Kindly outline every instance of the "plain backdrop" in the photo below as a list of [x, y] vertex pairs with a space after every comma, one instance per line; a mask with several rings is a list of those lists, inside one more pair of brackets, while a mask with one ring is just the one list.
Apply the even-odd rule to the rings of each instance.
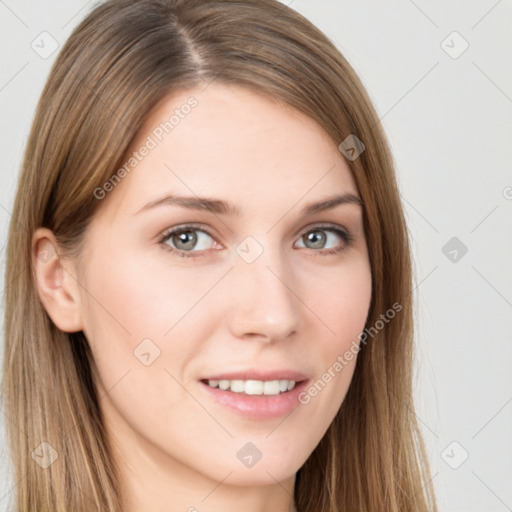
[[[508, 0], [441, 1], [413, 0], [362, 1], [340, 0], [286, 0], [289, 5], [307, 17], [328, 35], [359, 74], [375, 105], [391, 143], [413, 245], [416, 280], [414, 294], [417, 304], [417, 355], [415, 391], [418, 417], [426, 440], [441, 512], [502, 512], [512, 509], [512, 158], [512, 41], [512, 2]], [[82, 0], [0, 0], [1, 65], [0, 70], [1, 161], [0, 174], [0, 222], [2, 263], [20, 163], [37, 100], [57, 51], [50, 54], [52, 39], [60, 46], [95, 3]], [[0, 510], [7, 510], [16, 483], [10, 473], [3, 424], [0, 430]], [[0, 413], [1, 422], [10, 420]], [[2, 274], [0, 290], [5, 286]]]

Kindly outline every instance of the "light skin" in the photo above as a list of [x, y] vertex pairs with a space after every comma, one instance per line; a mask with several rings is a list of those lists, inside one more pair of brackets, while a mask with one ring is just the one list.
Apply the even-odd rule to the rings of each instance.
[[[349, 168], [334, 142], [314, 120], [267, 97], [248, 90], [214, 83], [202, 91], [198, 88], [172, 93], [150, 116], [132, 146], [135, 151], [161, 122], [192, 95], [199, 103], [102, 201], [86, 233], [84, 249], [77, 260], [60, 256], [53, 232], [41, 227], [33, 237], [34, 257], [39, 295], [53, 322], [65, 332], [83, 331], [90, 344], [99, 375], [97, 380], [100, 402], [124, 488], [125, 512], [209, 511], [288, 512], [293, 509], [294, 476], [322, 438], [341, 405], [353, 375], [356, 357], [305, 405], [299, 404], [287, 417], [253, 420], [214, 401], [202, 388], [201, 378], [218, 373], [246, 369], [291, 369], [305, 373], [313, 384], [350, 346], [364, 328], [371, 297], [371, 275], [361, 205], [347, 202], [317, 213], [301, 214], [303, 207], [343, 193], [360, 197]], [[144, 209], [144, 205], [171, 193], [227, 200], [240, 210], [239, 217], [168, 204]], [[246, 468], [236, 454], [249, 441], [263, 454], [255, 465]], [[170, 236], [162, 242], [163, 235], [188, 223], [195, 223], [197, 243]], [[248, 251], [263, 250], [250, 264], [235, 249], [248, 237], [252, 237]], [[144, 352], [160, 355], [147, 367], [133, 353], [145, 338]], [[183, 257], [164, 249], [169, 246], [193, 256]], [[353, 240], [349, 244], [334, 228], [349, 233]]]

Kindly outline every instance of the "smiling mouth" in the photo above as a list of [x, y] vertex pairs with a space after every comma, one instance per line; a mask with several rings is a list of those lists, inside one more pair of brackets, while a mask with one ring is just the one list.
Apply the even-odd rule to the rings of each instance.
[[259, 380], [229, 380], [223, 379], [219, 380], [209, 379], [205, 379], [200, 381], [212, 388], [216, 388], [221, 390], [248, 395], [265, 395], [265, 396], [282, 394], [292, 390], [296, 386], [297, 382], [293, 380], [282, 379], [265, 381]]

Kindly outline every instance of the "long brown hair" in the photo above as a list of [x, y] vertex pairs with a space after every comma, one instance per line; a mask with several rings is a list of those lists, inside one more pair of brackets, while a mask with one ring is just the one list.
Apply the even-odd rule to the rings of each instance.
[[[102, 421], [94, 379], [94, 364], [83, 332], [68, 334], [55, 328], [36, 293], [31, 237], [40, 225], [52, 229], [64, 251], [79, 251], [84, 233], [100, 202], [93, 193], [121, 167], [126, 151], [152, 109], [171, 92], [213, 81], [250, 88], [278, 99], [315, 119], [338, 145], [350, 135], [362, 140], [366, 148], [357, 159], [347, 158], [364, 205], [364, 223], [373, 280], [372, 298], [366, 326], [370, 329], [393, 304], [402, 305], [398, 316], [361, 345], [353, 379], [339, 412], [318, 446], [297, 473], [295, 496], [298, 512], [428, 512], [436, 509], [423, 442], [414, 413], [412, 394], [412, 355], [413, 343], [412, 274], [408, 236], [391, 156], [381, 125], [364, 87], [347, 61], [325, 35], [298, 13], [275, 0], [110, 0], [95, 8], [75, 30], [62, 49], [52, 69], [38, 105], [20, 175], [9, 234], [6, 273], [5, 350], [3, 370], [3, 390], [9, 442], [15, 471], [17, 511], [120, 511], [119, 483]], [[59, 455], [50, 467], [42, 471], [29, 454], [44, 441]]]

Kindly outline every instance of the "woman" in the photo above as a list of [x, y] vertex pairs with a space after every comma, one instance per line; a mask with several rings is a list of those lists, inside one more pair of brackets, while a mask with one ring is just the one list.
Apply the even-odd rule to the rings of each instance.
[[37, 109], [18, 186], [8, 246], [5, 331], [6, 339], [3, 388], [12, 456], [17, 477], [17, 510], [30, 511], [231, 511], [435, 511], [426, 456], [413, 411], [411, 387], [412, 342], [411, 267], [407, 234], [389, 149], [371, 102], [355, 73], [333, 44], [302, 16], [276, 1], [203, 1], [111, 0], [99, 6], [74, 30], [53, 67]]

